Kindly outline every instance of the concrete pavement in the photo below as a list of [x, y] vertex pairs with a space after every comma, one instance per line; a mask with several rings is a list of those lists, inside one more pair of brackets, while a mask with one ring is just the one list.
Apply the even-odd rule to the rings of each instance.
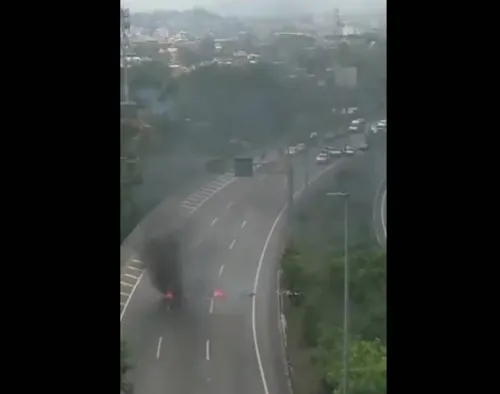
[[[268, 253], [263, 257], [259, 288], [256, 295], [256, 324], [262, 370], [256, 360], [252, 328], [252, 293], [257, 267], [270, 231], [286, 200], [286, 176], [279, 174], [257, 174], [254, 178], [237, 180], [226, 187], [197, 210], [188, 220], [181, 234], [183, 250], [183, 280], [187, 298], [182, 311], [167, 311], [161, 303], [161, 296], [151, 287], [146, 271], [128, 304], [122, 323], [122, 336], [129, 344], [136, 365], [130, 376], [137, 394], [176, 393], [180, 394], [203, 393], [232, 394], [285, 393], [287, 389], [279, 338], [275, 269], [275, 260], [279, 251], [279, 237], [271, 238], [267, 249]], [[303, 186], [303, 157], [298, 156], [292, 159], [297, 165], [295, 185], [297, 190]], [[314, 164], [316, 149], [309, 156], [310, 179], [324, 169]], [[223, 290], [223, 297], [214, 297], [214, 290]], [[268, 391], [264, 390], [262, 371]]]

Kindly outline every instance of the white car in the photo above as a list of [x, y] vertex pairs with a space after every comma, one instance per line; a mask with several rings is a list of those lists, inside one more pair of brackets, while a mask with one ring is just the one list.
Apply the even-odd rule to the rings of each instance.
[[287, 154], [289, 155], [293, 155], [297, 153], [297, 151], [296, 147], [288, 147], [287, 150]]
[[350, 156], [355, 155], [355, 152], [353, 148], [348, 145], [347, 145], [344, 147], [343, 154], [346, 155]]
[[387, 130], [387, 120], [382, 120], [378, 121], [375, 127], [374, 133], [381, 132], [386, 132]]
[[358, 148], [358, 150], [363, 151], [367, 151], [368, 149], [368, 145], [365, 141], [364, 143], [361, 143]]
[[303, 143], [298, 143], [296, 147], [297, 151], [301, 151], [305, 149], [306, 147], [307, 146]]
[[358, 126], [362, 124], [365, 120], [362, 118], [357, 118], [359, 119], [355, 119], [351, 121], [351, 125], [356, 126]]
[[337, 157], [342, 156], [342, 152], [341, 150], [334, 147], [325, 146], [322, 151], [322, 153], [324, 153], [330, 156], [331, 157]]
[[351, 125], [350, 127], [349, 125], [348, 132], [351, 133], [357, 133], [359, 130], [359, 126], [355, 125]]
[[325, 153], [320, 153], [316, 158], [316, 163], [319, 164], [326, 164], [328, 162], [329, 156]]
[[318, 133], [316, 132], [312, 132], [310, 135], [310, 139], [313, 139], [318, 137]]

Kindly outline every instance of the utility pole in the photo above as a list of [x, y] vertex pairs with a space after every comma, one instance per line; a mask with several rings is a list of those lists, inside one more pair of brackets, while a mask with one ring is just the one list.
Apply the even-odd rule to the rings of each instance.
[[340, 12], [338, 8], [334, 8], [333, 27], [333, 33], [336, 38], [340, 38], [343, 34], [343, 24], [340, 18]]
[[305, 181], [304, 188], [304, 195], [306, 195], [308, 189], [309, 179], [309, 154], [310, 144], [310, 140], [308, 140], [306, 144], [305, 153], [304, 155], [305, 159], [305, 176], [304, 183]]
[[291, 235], [294, 206], [293, 196], [294, 194], [294, 173], [293, 164], [291, 159], [287, 148], [286, 154], [287, 172], [287, 184], [288, 188], [287, 192], [288, 196], [288, 223], [289, 235]]
[[120, 12], [121, 19], [120, 23], [121, 43], [121, 61], [123, 69], [123, 91], [124, 101], [128, 103], [129, 101], [129, 92], [128, 69], [128, 58], [130, 43], [129, 37], [130, 35], [130, 12], [128, 8], [121, 7]]
[[343, 362], [344, 372], [342, 378], [342, 394], [348, 394], [349, 368], [349, 320], [350, 316], [349, 309], [349, 269], [348, 246], [348, 215], [349, 193], [337, 192], [329, 192], [326, 196], [341, 197], [344, 201], [344, 296], [343, 337]]
[[344, 269], [344, 327], [343, 360], [344, 364], [343, 387], [343, 394], [348, 394], [349, 365], [349, 294], [349, 271], [348, 248], [348, 200], [349, 194], [344, 197]]

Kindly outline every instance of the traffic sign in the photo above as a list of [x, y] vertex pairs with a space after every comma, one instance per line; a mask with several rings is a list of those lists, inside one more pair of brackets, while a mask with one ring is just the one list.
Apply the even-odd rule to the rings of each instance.
[[252, 177], [253, 175], [253, 158], [235, 158], [234, 161], [234, 168], [235, 176], [240, 177]]

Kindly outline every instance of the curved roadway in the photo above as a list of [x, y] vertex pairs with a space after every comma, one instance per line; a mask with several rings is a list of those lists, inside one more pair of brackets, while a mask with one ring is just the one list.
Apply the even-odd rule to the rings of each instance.
[[[134, 362], [130, 378], [134, 385], [136, 394], [253, 394], [286, 393], [288, 389], [283, 361], [277, 307], [275, 263], [279, 249], [279, 237], [271, 237], [271, 233], [283, 223], [277, 219], [286, 201], [286, 179], [284, 175], [256, 173], [253, 178], [241, 179], [228, 186], [198, 209], [190, 218], [183, 235], [183, 280], [187, 298], [182, 311], [167, 311], [162, 307], [159, 294], [151, 287], [146, 270], [133, 292], [122, 319], [122, 337], [128, 342]], [[303, 156], [294, 157], [296, 191], [304, 185], [305, 160]], [[317, 150], [312, 150], [308, 162], [311, 181], [327, 168], [316, 165], [314, 161]], [[257, 305], [252, 312], [252, 302]], [[253, 344], [258, 341], [257, 351]], [[256, 273], [259, 281], [257, 289]], [[252, 327], [256, 329], [256, 339]]]
[[385, 178], [379, 185], [375, 199], [373, 208], [374, 212], [374, 227], [376, 235], [378, 241], [381, 246], [385, 246], [387, 239], [387, 190]]
[[383, 193], [381, 207], [381, 223], [383, 228], [384, 236], [385, 240], [387, 240], [387, 229], [386, 225], [387, 221], [387, 215], [386, 217], [387, 211], [387, 207], [386, 202], [387, 204], [387, 189], [385, 188]]

